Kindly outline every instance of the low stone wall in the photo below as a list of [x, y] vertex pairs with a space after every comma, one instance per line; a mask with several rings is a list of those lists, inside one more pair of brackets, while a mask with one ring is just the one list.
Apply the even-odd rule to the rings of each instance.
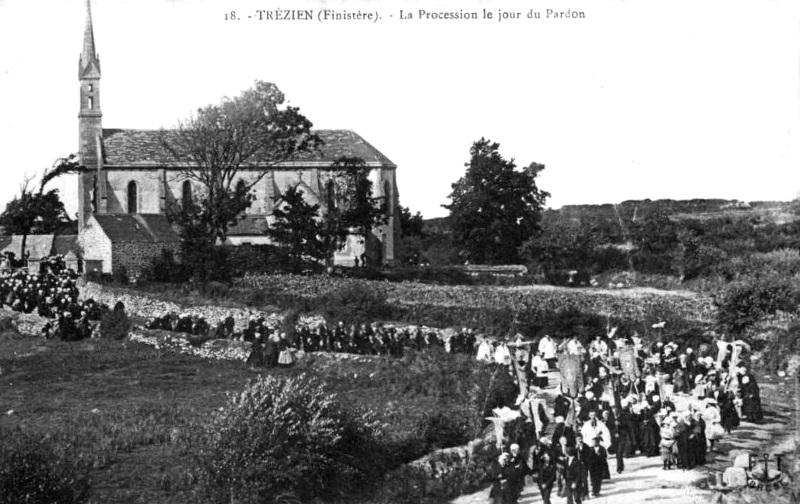
[[130, 340], [173, 352], [213, 359], [246, 361], [252, 348], [252, 342], [212, 339], [193, 346], [188, 336], [163, 330], [147, 329], [136, 326], [129, 335]]
[[4, 306], [0, 312], [0, 319], [7, 321], [1, 324], [9, 323], [13, 327], [21, 334], [28, 336], [41, 336], [41, 330], [50, 320], [35, 313], [28, 314], [11, 310]]
[[253, 315], [264, 317], [266, 325], [272, 328], [278, 327], [281, 321], [280, 313], [248, 310], [207, 305], [189, 307], [166, 301], [159, 300], [143, 295], [108, 292], [101, 285], [91, 282], [86, 282], [79, 286], [79, 300], [93, 299], [97, 302], [106, 304], [112, 308], [119, 300], [124, 304], [126, 312], [130, 315], [146, 318], [162, 316], [171, 312], [193, 315], [202, 315], [213, 326], [220, 320], [230, 315], [234, 318], [237, 330], [242, 330], [247, 327], [249, 317]]
[[453, 498], [466, 492], [477, 490], [486, 485], [492, 478], [492, 466], [500, 454], [494, 435], [488, 435], [484, 438], [474, 440], [465, 446], [437, 450], [420, 459], [404, 465], [386, 475], [379, 491], [382, 500], [393, 502], [439, 502]]
[[[117, 301], [123, 302], [127, 314], [143, 318], [159, 317], [171, 312], [193, 315], [202, 315], [212, 327], [220, 320], [225, 318], [229, 314], [235, 319], [235, 330], [241, 331], [246, 328], [251, 315], [263, 317], [267, 326], [273, 329], [280, 327], [282, 317], [281, 313], [206, 305], [189, 307], [166, 301], [159, 300], [143, 295], [110, 292], [104, 289], [102, 285], [92, 282], [84, 282], [79, 287], [79, 300], [93, 299], [97, 302], [106, 304], [112, 308]], [[441, 338], [446, 338], [451, 331], [447, 329], [406, 324], [383, 323], [384, 327], [406, 328], [413, 331], [418, 327], [425, 332], [434, 332]], [[319, 324], [324, 323], [324, 318], [316, 315], [304, 315], [299, 318], [297, 326], [306, 326], [315, 327]]]
[[523, 265], [468, 265], [459, 267], [468, 274], [474, 276], [485, 274], [493, 276], [521, 276], [528, 273], [528, 268]]

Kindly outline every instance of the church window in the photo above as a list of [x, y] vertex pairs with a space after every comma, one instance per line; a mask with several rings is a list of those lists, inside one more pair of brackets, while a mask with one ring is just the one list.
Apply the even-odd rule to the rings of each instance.
[[93, 97], [88, 97], [88, 107], [89, 109], [93, 109]]
[[184, 205], [191, 203], [192, 199], [192, 188], [190, 180], [185, 180], [182, 185], [182, 197]]
[[93, 84], [88, 84], [88, 90], [89, 92], [93, 92], [94, 88], [93, 90]]
[[331, 210], [335, 209], [335, 188], [333, 180], [329, 180], [326, 185], [326, 196], [327, 210]]
[[128, 207], [128, 213], [138, 213], [138, 190], [137, 185], [135, 181], [130, 181], [128, 185], [127, 191]]

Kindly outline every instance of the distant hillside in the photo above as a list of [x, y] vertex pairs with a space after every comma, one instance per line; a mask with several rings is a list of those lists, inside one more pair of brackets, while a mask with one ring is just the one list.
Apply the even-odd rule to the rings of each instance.
[[[575, 222], [589, 221], [596, 224], [603, 222], [608, 226], [607, 232], [614, 235], [613, 227], [618, 227], [619, 221], [628, 222], [634, 221], [654, 210], [666, 212], [672, 220], [698, 219], [703, 220], [728, 217], [735, 218], [744, 218], [759, 217], [777, 224], [782, 224], [800, 219], [797, 213], [798, 203], [777, 201], [763, 201], [743, 202], [736, 200], [712, 199], [673, 200], [669, 199], [655, 200], [629, 200], [616, 204], [584, 205], [566, 205], [558, 209], [549, 209], [544, 212], [543, 223], [546, 227], [550, 223], [567, 220]], [[440, 234], [449, 232], [448, 217], [425, 219], [424, 224], [426, 233]]]
[[447, 234], [450, 232], [449, 221], [449, 217], [440, 217], [438, 218], [424, 219], [423, 229], [426, 234]]

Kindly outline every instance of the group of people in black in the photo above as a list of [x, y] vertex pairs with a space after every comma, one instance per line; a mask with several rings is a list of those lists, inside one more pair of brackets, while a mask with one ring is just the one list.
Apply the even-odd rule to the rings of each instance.
[[555, 396], [552, 410], [546, 406], [548, 397], [542, 387], [547, 385], [547, 376], [557, 364], [549, 350], [553, 342], [548, 337], [539, 344], [509, 342], [507, 365], [523, 371], [528, 393], [516, 404], [527, 427], [515, 441], [523, 447], [511, 447], [497, 462], [497, 478], [491, 492], [493, 503], [516, 503], [527, 474], [533, 476], [545, 503], [549, 503], [554, 489], [571, 504], [588, 497], [601, 495], [603, 481], [611, 478], [607, 459], [614, 455], [617, 475], [625, 471], [625, 459], [634, 456], [661, 457], [665, 471], [674, 468], [686, 470], [705, 464], [708, 451], [713, 450], [717, 441], [739, 425], [740, 419], [758, 423], [763, 417], [757, 381], [752, 372], [742, 366], [742, 348], [731, 342], [716, 341], [699, 346], [696, 352], [687, 345], [657, 342], [648, 347], [631, 337], [613, 338], [615, 330], [606, 336], [598, 336], [586, 343], [573, 336], [557, 346], [558, 353], [579, 356], [581, 383], [563, 384]]
[[80, 301], [77, 284], [78, 275], [74, 270], [66, 268], [62, 256], [53, 256], [43, 261], [38, 273], [31, 272], [26, 269], [5, 269], [0, 272], [0, 302], [14, 311], [26, 313], [35, 313], [49, 320], [41, 329], [42, 336], [46, 338], [57, 338], [68, 341], [78, 340], [91, 337], [96, 323], [108, 307], [97, 303], [92, 299]]
[[[408, 349], [423, 351], [430, 348], [440, 348], [447, 352], [469, 354], [473, 353], [477, 338], [473, 330], [465, 329], [440, 332], [420, 327], [400, 327], [378, 324], [347, 324], [341, 323], [330, 326], [324, 323], [315, 326], [303, 325], [286, 330], [283, 339], [288, 349], [293, 351], [349, 353], [363, 355], [381, 355], [399, 357]], [[262, 316], [251, 315], [244, 329], [237, 329], [234, 317], [229, 314], [212, 326], [201, 316], [171, 312], [162, 316], [150, 318], [144, 326], [151, 329], [161, 329], [220, 339], [230, 339], [254, 342], [258, 340], [265, 342], [273, 335], [281, 333]]]

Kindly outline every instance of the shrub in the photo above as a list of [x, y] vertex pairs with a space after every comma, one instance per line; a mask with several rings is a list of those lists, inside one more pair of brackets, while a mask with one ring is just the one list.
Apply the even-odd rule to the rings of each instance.
[[383, 319], [388, 312], [387, 303], [387, 297], [385, 293], [376, 289], [365, 283], [360, 283], [343, 287], [326, 296], [322, 302], [319, 310], [328, 321], [333, 323], [341, 321], [347, 324], [354, 324]]
[[793, 311], [797, 307], [798, 295], [790, 279], [776, 276], [769, 277], [748, 278], [733, 282], [724, 288], [721, 294], [715, 298], [714, 302], [718, 309], [717, 316], [718, 323], [722, 329], [737, 335], [760, 320], [764, 316], [773, 314], [779, 311]]
[[148, 269], [144, 271], [142, 275], [143, 279], [157, 282], [178, 283], [187, 282], [191, 276], [189, 269], [177, 262], [172, 251], [168, 249], [164, 248], [158, 256], [154, 257], [152, 263]]
[[129, 284], [129, 279], [127, 271], [124, 266], [118, 265], [113, 268], [112, 273], [112, 277], [114, 282], [121, 285]]
[[12, 431], [6, 428], [0, 428], [0, 437], [4, 441], [0, 445], [0, 504], [41, 503], [78, 504], [87, 501], [90, 487], [86, 469], [47, 443], [29, 436], [18, 430]]
[[248, 384], [240, 394], [232, 396], [225, 407], [215, 414], [204, 430], [198, 458], [199, 480], [204, 495], [210, 502], [267, 503], [279, 502], [281, 496], [292, 496], [303, 500], [346, 493], [357, 489], [374, 469], [371, 459], [382, 429], [371, 413], [360, 413], [344, 408], [333, 395], [326, 392], [319, 380], [300, 375], [292, 378], [262, 377]]
[[680, 260], [681, 262], [677, 269], [682, 271], [684, 280], [688, 280], [703, 276], [708, 277], [719, 273], [720, 265], [725, 264], [728, 258], [727, 254], [722, 250], [713, 246], [707, 245], [698, 245], [695, 241], [687, 240], [684, 244], [683, 254]]
[[230, 289], [227, 284], [222, 282], [216, 281], [212, 281], [202, 284], [202, 293], [207, 296], [213, 299], [221, 299], [225, 298], [229, 295]]
[[747, 338], [751, 343], [754, 350], [759, 351], [761, 356], [758, 363], [763, 371], [769, 374], [773, 374], [780, 370], [787, 370], [788, 365], [793, 356], [800, 355], [800, 319], [789, 314], [779, 312], [761, 320], [747, 332]]
[[466, 444], [472, 438], [473, 432], [472, 433], [470, 418], [463, 415], [450, 415], [441, 412], [432, 416], [426, 416], [418, 422], [416, 430], [416, 435], [427, 448], [429, 450], [433, 450]]
[[107, 312], [102, 315], [100, 321], [100, 335], [103, 337], [118, 340], [127, 337], [132, 326], [131, 322], [125, 311], [124, 306], [121, 302], [118, 302], [112, 311]]

